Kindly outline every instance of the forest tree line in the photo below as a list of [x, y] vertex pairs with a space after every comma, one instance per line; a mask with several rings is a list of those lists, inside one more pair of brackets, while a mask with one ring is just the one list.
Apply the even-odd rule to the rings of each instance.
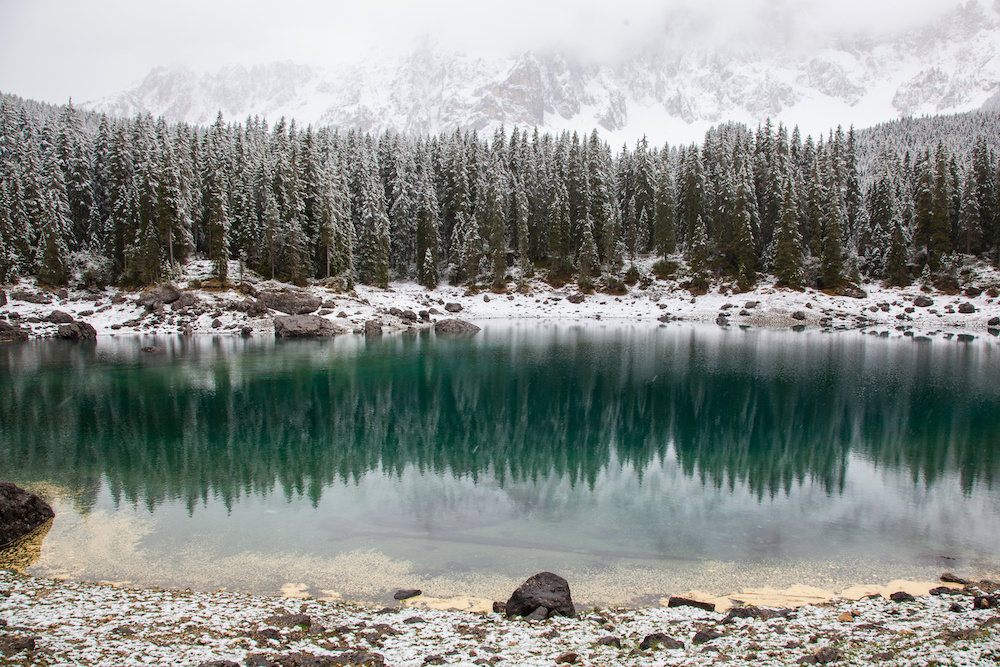
[[[769, 121], [756, 129], [729, 123], [710, 130], [701, 145], [652, 147], [645, 139], [614, 152], [596, 131], [587, 136], [499, 130], [486, 140], [473, 131], [418, 137], [297, 126], [281, 118], [272, 126], [258, 117], [230, 124], [220, 115], [209, 128], [170, 123], [149, 116], [121, 119], [79, 111], [70, 104], [52, 108], [5, 95], [0, 103], [0, 283], [31, 275], [48, 285], [146, 285], [170, 278], [187, 259], [198, 255], [213, 261], [218, 281], [231, 280], [230, 261], [265, 276], [304, 285], [309, 279], [386, 286], [390, 279], [415, 279], [430, 289], [442, 282], [504, 284], [536, 275], [557, 283], [574, 280], [583, 288], [613, 285], [632, 274], [637, 256], [660, 256], [653, 269], [659, 276], [673, 275], [702, 290], [715, 278], [731, 279], [746, 290], [769, 272], [784, 286], [831, 289], [865, 278], [904, 286], [917, 279], [943, 286], [954, 284], [962, 256], [997, 260], [1000, 243], [1000, 170], [994, 145], [981, 134], [953, 149], [944, 141], [910, 152], [885, 139], [860, 158], [857, 134], [839, 128], [815, 139]], [[873, 128], [879, 136], [890, 136], [891, 124]]]

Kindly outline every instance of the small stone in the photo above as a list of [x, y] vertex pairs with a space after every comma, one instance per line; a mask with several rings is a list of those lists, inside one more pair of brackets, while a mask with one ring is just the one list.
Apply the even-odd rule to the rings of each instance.
[[612, 635], [599, 638], [596, 642], [600, 645], [611, 646], [618, 648], [621, 648], [621, 638]]
[[640, 650], [649, 650], [656, 647], [662, 647], [668, 649], [675, 649], [684, 648], [684, 643], [664, 633], [653, 633], [645, 636], [639, 645]]
[[494, 601], [492, 607], [493, 613], [503, 614], [505, 613], [506, 605], [504, 602]]
[[34, 651], [36, 648], [36, 643], [34, 638], [13, 637], [0, 637], [0, 651], [4, 656], [9, 657], [22, 651]]
[[366, 320], [364, 327], [364, 332], [366, 336], [378, 336], [382, 334], [382, 326], [378, 321], [374, 320]]
[[491, 300], [490, 296], [488, 294], [484, 294], [483, 296], [483, 300], [485, 303], [489, 303]]
[[445, 304], [445, 309], [447, 312], [454, 313], [460, 312], [463, 308], [462, 304], [452, 302]]
[[239, 663], [233, 661], [227, 660], [213, 660], [200, 663], [197, 667], [240, 667]]
[[433, 654], [435, 655], [430, 655], [424, 658], [423, 664], [428, 665], [442, 665], [447, 663], [446, 659], [442, 655]]
[[960, 613], [964, 611], [964, 607], [958, 603], [952, 603], [949, 607], [949, 611], [955, 613]]
[[695, 644], [703, 644], [718, 638], [723, 634], [711, 628], [704, 628], [695, 633], [692, 642]]
[[855, 617], [851, 612], [847, 611], [838, 616], [838, 621], [845, 622], [849, 623], [854, 621]]
[[1000, 326], [1000, 317], [994, 317], [990, 319], [989, 319], [987, 323], [988, 326], [992, 327], [996, 327]]
[[898, 591], [890, 595], [891, 600], [898, 603], [914, 601], [915, 600], [914, 596], [910, 594], [903, 591]]
[[212, 328], [216, 329], [221, 328], [222, 324], [221, 320], [217, 318], [212, 321], [211, 326]]
[[976, 309], [974, 305], [968, 302], [964, 302], [958, 306], [958, 312], [961, 314], [971, 314], [976, 312]]
[[805, 312], [801, 311], [796, 311], [792, 313], [791, 317], [796, 320], [800, 321], [804, 321], [806, 318]]
[[568, 652], [563, 654], [556, 658], [556, 664], [576, 664], [580, 659], [578, 654], [574, 652]]
[[827, 664], [839, 660], [844, 656], [841, 650], [834, 647], [826, 646], [817, 650], [813, 655], [817, 664]]
[[310, 616], [306, 614], [285, 614], [272, 616], [264, 619], [265, 624], [281, 627], [290, 627], [300, 626], [308, 629], [312, 625], [312, 620]]
[[998, 605], [998, 601], [996, 597], [992, 596], [976, 596], [973, 601], [973, 609], [987, 609], [996, 608]]
[[412, 598], [421, 595], [422, 591], [419, 589], [399, 589], [394, 593], [393, 598], [396, 600], [404, 600]]
[[419, 616], [414, 616], [406, 618], [403, 622], [405, 624], [411, 624], [422, 623], [426, 622], [425, 619]]

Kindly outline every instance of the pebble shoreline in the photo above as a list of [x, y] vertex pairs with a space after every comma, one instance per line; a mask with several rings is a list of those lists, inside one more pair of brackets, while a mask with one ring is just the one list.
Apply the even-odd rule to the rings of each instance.
[[110, 585], [44, 579], [0, 570], [0, 652], [6, 665], [186, 665], [191, 667], [369, 665], [409, 667], [444, 664], [465, 665], [777, 665], [800, 664], [979, 665], [1000, 664], [1000, 599], [974, 586], [897, 602], [880, 596], [859, 601], [839, 600], [775, 612], [748, 606], [723, 614], [690, 607], [607, 608], [581, 611], [576, 619], [556, 618], [540, 621], [510, 620], [496, 613], [477, 613], [396, 607], [376, 609], [341, 602], [290, 599], [220, 591], [215, 593], [118, 587]]

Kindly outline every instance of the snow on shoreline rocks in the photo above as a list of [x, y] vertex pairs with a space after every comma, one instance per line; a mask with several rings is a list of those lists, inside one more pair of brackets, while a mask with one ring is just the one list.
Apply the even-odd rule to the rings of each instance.
[[795, 292], [766, 283], [747, 293], [736, 293], [724, 285], [697, 297], [674, 281], [648, 280], [628, 288], [627, 294], [583, 293], [571, 284], [559, 289], [537, 280], [520, 287], [511, 282], [504, 293], [470, 291], [464, 287], [444, 285], [429, 291], [414, 283], [392, 283], [387, 290], [363, 285], [347, 293], [316, 284], [300, 288], [246, 274], [231, 290], [212, 287], [207, 262], [191, 262], [176, 283], [165, 284], [136, 293], [110, 288], [99, 290], [47, 290], [27, 280], [3, 289], [6, 305], [0, 305], [0, 342], [60, 337], [84, 339], [113, 335], [227, 334], [240, 335], [275, 335], [276, 317], [304, 315], [326, 319], [339, 329], [360, 334], [432, 328], [437, 321], [458, 315], [473, 322], [500, 319], [613, 320], [654, 324], [677, 321], [716, 323], [721, 326], [785, 328], [808, 327], [832, 331], [853, 331], [882, 336], [971, 340], [969, 336], [996, 342], [1000, 336], [1000, 272], [985, 266], [961, 294], [926, 292], [916, 285], [900, 289], [868, 284], [833, 295], [810, 289]]
[[0, 570], [0, 653], [12, 664], [53, 664], [124, 665], [169, 664], [207, 667], [211, 665], [386, 665], [409, 667], [428, 665], [709, 665], [866, 664], [885, 661], [895, 664], [996, 664], [1000, 659], [1000, 623], [996, 598], [971, 583], [962, 589], [938, 588], [930, 595], [897, 601], [879, 596], [855, 601], [842, 599], [790, 609], [739, 606], [724, 614], [689, 606], [593, 609], [569, 618], [558, 616], [544, 620], [506, 619], [502, 614], [415, 609], [405, 605], [376, 610], [342, 602], [280, 598], [219, 591], [214, 593], [131, 588], [50, 580]]

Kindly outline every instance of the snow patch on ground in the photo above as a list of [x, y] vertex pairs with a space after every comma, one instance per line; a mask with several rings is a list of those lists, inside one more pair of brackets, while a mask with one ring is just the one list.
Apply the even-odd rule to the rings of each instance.
[[[772, 281], [763, 281], [752, 291], [737, 294], [733, 287], [717, 286], [705, 295], [694, 296], [675, 280], [651, 280], [651, 258], [636, 263], [647, 278], [628, 288], [626, 294], [580, 293], [575, 284], [555, 287], [536, 279], [521, 286], [509, 282], [504, 293], [470, 290], [463, 286], [442, 285], [430, 291], [413, 282], [394, 282], [386, 289], [361, 285], [347, 293], [318, 283], [299, 288], [244, 272], [233, 262], [230, 273], [238, 288], [221, 290], [202, 286], [210, 282], [212, 267], [208, 261], [193, 261], [173, 283], [196, 299], [196, 306], [179, 309], [170, 304], [154, 311], [138, 303], [141, 292], [125, 292], [117, 289], [48, 291], [52, 303], [36, 304], [12, 296], [22, 291], [37, 293], [43, 290], [30, 279], [5, 287], [8, 303], [0, 308], [0, 316], [30, 329], [31, 338], [54, 337], [59, 326], [44, 320], [55, 309], [94, 325], [98, 336], [192, 334], [273, 335], [275, 311], [259, 316], [241, 311], [240, 304], [260, 291], [295, 289], [323, 299], [321, 308], [315, 313], [354, 333], [363, 333], [365, 323], [374, 319], [387, 331], [430, 327], [437, 320], [453, 316], [483, 324], [491, 320], [545, 319], [591, 321], [617, 320], [654, 325], [665, 321], [716, 322], [723, 326], [785, 328], [802, 326], [832, 331], [850, 331], [889, 337], [909, 336], [924, 341], [934, 338], [968, 341], [970, 336], [996, 342], [999, 326], [988, 322], [1000, 316], [1000, 271], [981, 264], [965, 287], [983, 290], [974, 296], [924, 291], [921, 287], [889, 288], [876, 283], [861, 284], [864, 297], [837, 296], [811, 289], [798, 291], [775, 287]], [[427, 314], [415, 321], [399, 314], [405, 310]], [[928, 306], [918, 306], [913, 302], [922, 295], [933, 302]], [[454, 313], [446, 311], [446, 304], [458, 304], [462, 308]]]

